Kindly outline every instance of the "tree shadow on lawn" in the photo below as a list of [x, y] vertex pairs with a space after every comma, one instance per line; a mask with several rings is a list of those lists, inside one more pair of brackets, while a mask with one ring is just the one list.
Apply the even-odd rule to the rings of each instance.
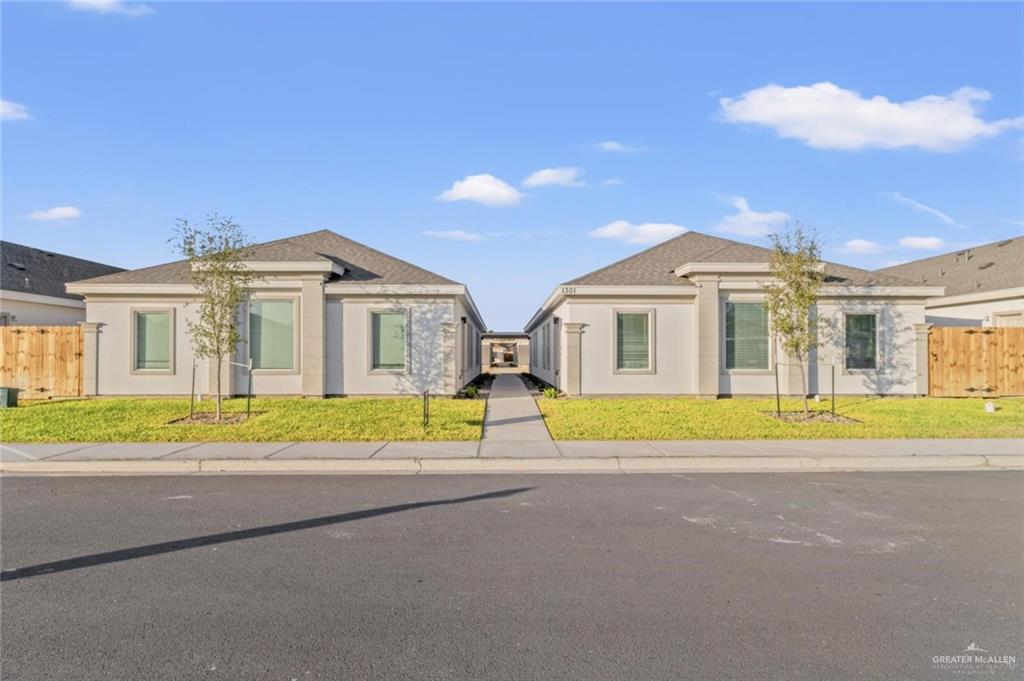
[[435, 506], [452, 505], [507, 497], [530, 491], [534, 487], [519, 487], [456, 498], [414, 502], [314, 518], [229, 532], [220, 533], [105, 552], [7, 570], [0, 572], [0, 582], [4, 582], [73, 570], [230, 542], [257, 538], [355, 521], [385, 515]]

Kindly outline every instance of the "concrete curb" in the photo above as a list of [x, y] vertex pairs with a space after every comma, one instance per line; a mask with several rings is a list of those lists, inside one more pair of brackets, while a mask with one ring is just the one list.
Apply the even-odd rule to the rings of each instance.
[[952, 455], [906, 456], [848, 456], [844, 457], [772, 456], [618, 457], [594, 458], [473, 458], [339, 459], [237, 459], [169, 460], [10, 461], [0, 462], [0, 474], [33, 475], [177, 475], [200, 474], [277, 474], [406, 475], [429, 474], [628, 473], [735, 472], [973, 471], [1024, 470], [1024, 455]]

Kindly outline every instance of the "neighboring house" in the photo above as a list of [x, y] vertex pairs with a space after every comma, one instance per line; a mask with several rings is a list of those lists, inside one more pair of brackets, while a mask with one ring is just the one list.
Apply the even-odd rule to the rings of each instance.
[[123, 271], [119, 268], [6, 241], [0, 241], [0, 325], [74, 325], [86, 319], [86, 306], [81, 296], [68, 293], [65, 289], [66, 282]]
[[1024, 326], [1024, 237], [1018, 237], [910, 262], [880, 270], [880, 273], [901, 277], [924, 285], [945, 287], [945, 295], [929, 299], [926, 304], [926, 321], [939, 326]]
[[[775, 394], [777, 362], [780, 391], [793, 395], [801, 393], [799, 367], [771, 342], [761, 283], [770, 279], [769, 249], [694, 232], [690, 232], [557, 287], [525, 327], [533, 347], [530, 372], [570, 394], [684, 394], [704, 396]], [[919, 285], [897, 277], [824, 262], [825, 282], [816, 312], [823, 323], [824, 344], [810, 360], [809, 393], [830, 393], [834, 365], [836, 394], [867, 394], [918, 395], [927, 393], [927, 329], [924, 306], [927, 299], [942, 295], [941, 287]]]
[[525, 373], [529, 371], [529, 336], [521, 332], [497, 332], [489, 331], [483, 334], [482, 349], [485, 369], [494, 373]]
[[[245, 260], [261, 276], [239, 316], [242, 338], [233, 365], [223, 369], [222, 383], [234, 394], [247, 393], [250, 357], [254, 395], [342, 395], [419, 394], [428, 389], [432, 394], [451, 395], [480, 373], [481, 332], [486, 328], [466, 286], [326, 230], [252, 246]], [[196, 319], [199, 307], [186, 260], [74, 282], [67, 290], [86, 297], [84, 393], [104, 395], [188, 395], [192, 386], [194, 355], [187, 333], [187, 321]], [[217, 376], [211, 361], [196, 362], [196, 392], [209, 394]]]

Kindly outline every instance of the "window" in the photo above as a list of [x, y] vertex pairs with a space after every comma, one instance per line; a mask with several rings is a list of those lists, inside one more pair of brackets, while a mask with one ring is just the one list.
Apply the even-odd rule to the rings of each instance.
[[250, 303], [249, 322], [249, 345], [253, 368], [268, 370], [290, 370], [295, 368], [295, 359], [294, 355], [295, 343], [294, 335], [295, 331], [294, 300], [255, 300]]
[[726, 369], [750, 370], [754, 369], [765, 370], [769, 369], [768, 314], [761, 302], [726, 302], [725, 313], [725, 363]]
[[134, 371], [172, 371], [172, 327], [170, 311], [140, 311], [134, 313], [134, 324], [135, 330]]
[[407, 316], [404, 310], [397, 311], [377, 312], [371, 313], [372, 356], [371, 361], [371, 369], [377, 371], [403, 371], [406, 366], [406, 324]]
[[847, 314], [846, 319], [845, 340], [846, 352], [845, 365], [846, 369], [877, 369], [877, 357], [876, 314]]
[[650, 370], [651, 366], [650, 356], [651, 342], [651, 314], [647, 312], [616, 312], [615, 367], [617, 371], [627, 371]]

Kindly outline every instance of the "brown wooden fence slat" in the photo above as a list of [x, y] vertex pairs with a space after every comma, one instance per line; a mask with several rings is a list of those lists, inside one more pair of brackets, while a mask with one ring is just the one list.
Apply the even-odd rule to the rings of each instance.
[[78, 326], [0, 326], [0, 386], [20, 388], [20, 399], [79, 396], [81, 392], [82, 376], [82, 333]]
[[933, 327], [929, 333], [929, 395], [943, 397], [1024, 396], [1024, 327]]

